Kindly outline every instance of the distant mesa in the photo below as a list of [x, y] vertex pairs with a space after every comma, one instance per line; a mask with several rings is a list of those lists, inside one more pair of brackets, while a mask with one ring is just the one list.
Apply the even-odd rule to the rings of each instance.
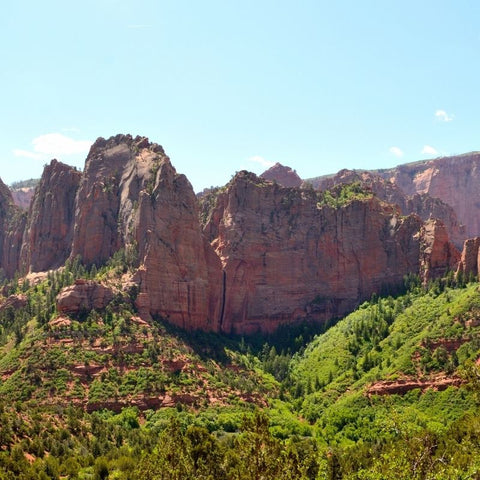
[[287, 166], [284, 166], [277, 162], [277, 163], [267, 170], [260, 175], [263, 178], [267, 180], [274, 181], [281, 185], [285, 187], [295, 187], [297, 188], [301, 186], [303, 182], [295, 170]]

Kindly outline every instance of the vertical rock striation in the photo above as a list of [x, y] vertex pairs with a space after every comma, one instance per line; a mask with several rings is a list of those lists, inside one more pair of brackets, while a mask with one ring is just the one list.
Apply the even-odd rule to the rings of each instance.
[[24, 212], [14, 204], [10, 189], [0, 180], [0, 262], [1, 276], [5, 276], [11, 279], [19, 267], [19, 256], [22, 243], [22, 236], [25, 228], [26, 216]]
[[[101, 265], [120, 249], [125, 249], [136, 272], [124, 281], [137, 287], [136, 306], [143, 317], [161, 317], [182, 328], [241, 333], [275, 330], [279, 325], [305, 320], [320, 321], [349, 312], [360, 302], [377, 293], [398, 287], [407, 273], [420, 274], [425, 281], [442, 275], [458, 263], [459, 253], [449, 240], [449, 233], [455, 225], [455, 215], [439, 201], [422, 192], [407, 198], [398, 186], [380, 177], [343, 171], [333, 184], [360, 180], [366, 191], [330, 203], [312, 188], [288, 188], [246, 172], [240, 172], [226, 187], [210, 192], [201, 214], [197, 198], [185, 176], [177, 173], [161, 147], [144, 137], [118, 135], [107, 139], [99, 138], [91, 148], [83, 173], [54, 160], [45, 170], [27, 215], [14, 206], [9, 189], [0, 182], [0, 265], [10, 278], [19, 269], [24, 273], [58, 268], [69, 258], [79, 257], [88, 265]], [[100, 292], [103, 304], [110, 298], [99, 285], [78, 285], [62, 293], [58, 300], [64, 309], [85, 305]], [[479, 254], [474, 244], [461, 258], [466, 271], [475, 268], [471, 257]], [[435, 208], [442, 221], [430, 218]], [[404, 215], [409, 208], [423, 215]]]
[[[240, 172], [234, 179], [227, 190], [219, 195], [217, 206], [212, 212], [205, 230], [222, 261], [226, 277], [226, 300], [222, 330], [240, 333], [259, 331], [272, 331], [281, 324], [308, 318], [321, 320], [350, 311], [361, 301], [385, 289], [398, 287], [406, 274], [423, 272], [425, 277], [442, 273], [454, 263], [456, 250], [438, 223], [435, 228], [422, 230], [424, 224], [417, 215], [401, 216], [397, 207], [385, 203], [373, 196], [363, 199], [354, 199], [337, 208], [318, 204], [317, 194], [311, 190], [289, 189], [267, 182], [248, 172]], [[431, 256], [435, 259], [431, 265], [423, 266]]]
[[167, 158], [161, 158], [156, 167], [156, 175], [151, 189], [141, 192], [140, 197], [138, 223], [135, 227], [141, 265], [138, 275], [140, 280], [140, 306], [150, 314], [162, 316], [174, 324], [186, 329], [219, 330], [222, 287], [221, 264], [214, 251], [203, 235], [200, 227], [198, 205], [193, 189], [184, 175], [178, 175]]
[[52, 159], [50, 164], [46, 166], [31, 203], [22, 242], [20, 257], [20, 271], [25, 272], [38, 272], [61, 267], [70, 255], [72, 243], [76, 193], [82, 174], [74, 168]]

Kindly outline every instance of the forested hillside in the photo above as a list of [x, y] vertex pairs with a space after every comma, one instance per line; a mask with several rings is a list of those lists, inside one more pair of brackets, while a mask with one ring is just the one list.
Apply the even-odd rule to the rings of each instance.
[[104, 267], [87, 269], [78, 261], [68, 263], [64, 269], [29, 281], [16, 279], [4, 284], [1, 314], [0, 387], [1, 405], [0, 478], [144, 479], [249, 478], [457, 478], [477, 478], [480, 466], [479, 377], [477, 363], [480, 347], [480, 284], [450, 277], [423, 288], [415, 276], [405, 278], [405, 293], [399, 296], [375, 297], [348, 316], [321, 327], [312, 324], [282, 329], [268, 336], [240, 337], [178, 330], [159, 318], [149, 323], [140, 320], [125, 293], [117, 293], [104, 309], [59, 315], [56, 295], [65, 286], [95, 280], [114, 286], [128, 270], [128, 260], [120, 253]]

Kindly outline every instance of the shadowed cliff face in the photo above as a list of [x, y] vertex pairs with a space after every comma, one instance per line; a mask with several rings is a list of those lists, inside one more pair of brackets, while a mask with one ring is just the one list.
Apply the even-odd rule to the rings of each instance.
[[0, 179], [0, 267], [2, 271], [2, 276], [12, 277], [19, 268], [19, 255], [22, 242], [22, 236], [25, 228], [26, 216], [19, 207], [14, 205], [12, 195], [10, 190]]
[[[417, 215], [402, 217], [397, 208], [382, 202], [374, 197], [352, 201], [341, 207], [318, 206], [317, 194], [311, 190], [289, 189], [279, 187], [246, 172], [242, 172], [235, 177], [227, 191], [219, 195], [217, 206], [213, 211], [205, 230], [222, 261], [226, 276], [226, 299], [222, 330], [239, 332], [272, 331], [280, 324], [307, 318], [321, 320], [350, 311], [361, 301], [389, 286], [399, 286], [407, 273], [423, 273], [427, 276], [439, 273], [439, 268], [455, 265], [459, 255], [446, 234], [438, 237], [436, 229], [423, 227], [423, 223]], [[435, 258], [432, 267], [428, 262], [431, 256]]]
[[[107, 140], [99, 138], [91, 148], [83, 174], [55, 160], [46, 168], [27, 216], [14, 207], [9, 189], [0, 183], [0, 265], [10, 278], [20, 268], [22, 272], [47, 270], [61, 266], [68, 259], [80, 255], [84, 263], [101, 265], [121, 248], [138, 253], [135, 265], [136, 273], [125, 282], [137, 285], [136, 307], [144, 319], [159, 316], [182, 328], [243, 333], [274, 330], [280, 325], [305, 319], [319, 321], [351, 311], [359, 302], [389, 287], [399, 286], [407, 273], [419, 273], [424, 280], [444, 274], [447, 269], [456, 268], [459, 253], [449, 241], [447, 229], [442, 222], [432, 219], [425, 222], [417, 215], [402, 216], [399, 206], [386, 203], [369, 192], [335, 203], [322, 202], [322, 195], [311, 188], [285, 188], [247, 172], [241, 172], [224, 188], [211, 194], [202, 211], [202, 229], [198, 201], [186, 177], [177, 173], [161, 147], [140, 136], [118, 135]], [[74, 309], [78, 298], [89, 300], [104, 291], [102, 286], [92, 284], [82, 294], [82, 284], [63, 292], [62, 305]], [[384, 199], [405, 201], [398, 188], [378, 177], [371, 182], [370, 191], [384, 192]], [[102, 303], [111, 298], [102, 295]]]
[[73, 232], [75, 204], [75, 197], [82, 174], [75, 169], [53, 159], [50, 165], [46, 166], [39, 184], [35, 192], [29, 211], [20, 254], [20, 269], [23, 273], [44, 271], [62, 266], [70, 255]]

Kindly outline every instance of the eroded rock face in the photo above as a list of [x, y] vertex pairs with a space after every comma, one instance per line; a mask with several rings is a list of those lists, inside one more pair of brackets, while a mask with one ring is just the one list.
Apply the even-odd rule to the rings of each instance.
[[298, 175], [296, 171], [287, 166], [284, 166], [279, 163], [277, 163], [261, 174], [261, 177], [267, 180], [274, 181], [280, 185], [286, 187], [300, 187], [302, 184], [302, 179]]
[[[369, 189], [379, 198], [384, 201], [398, 205], [402, 214], [407, 215], [411, 213], [415, 213], [424, 221], [434, 218], [439, 220], [444, 224], [447, 229], [450, 239], [458, 249], [462, 248], [464, 242], [467, 237], [466, 227], [460, 223], [453, 208], [439, 198], [433, 197], [429, 194], [424, 192], [407, 194], [392, 180], [368, 171], [354, 171], [345, 169], [340, 171], [335, 175], [324, 178], [321, 177], [313, 182], [315, 187], [321, 190], [328, 190], [340, 184], [357, 182], [361, 184], [363, 188]], [[410, 187], [407, 191], [411, 192]]]
[[465, 277], [472, 276], [478, 278], [480, 270], [480, 237], [476, 237], [471, 239], [466, 240], [462, 252], [460, 261], [458, 265], [457, 274], [461, 272]]
[[464, 383], [464, 380], [456, 376], [447, 376], [443, 374], [422, 379], [412, 378], [405, 378], [394, 380], [379, 381], [372, 384], [366, 391], [367, 396], [376, 395], [402, 395], [414, 389], [419, 389], [423, 392], [429, 389], [436, 391], [442, 391], [452, 386], [458, 387]]
[[198, 204], [192, 188], [185, 176], [177, 174], [167, 158], [163, 158], [159, 164], [152, 192], [142, 191], [140, 195], [138, 221], [135, 228], [141, 266], [138, 272], [140, 291], [137, 301], [139, 310], [163, 317], [174, 324], [186, 329], [219, 330], [219, 324], [222, 290], [222, 275], [220, 261], [201, 231], [199, 220]]
[[433, 160], [402, 165], [392, 169], [380, 171], [379, 175], [389, 179], [403, 190], [407, 195], [424, 194], [439, 198], [453, 208], [461, 224], [466, 226], [466, 238], [480, 235], [480, 191], [478, 187], [480, 180], [480, 152], [474, 152], [462, 155], [440, 158]]
[[75, 223], [73, 236], [72, 257], [79, 255], [86, 264], [100, 264], [107, 260], [113, 253], [130, 243], [132, 238], [131, 227], [135, 217], [141, 191], [145, 188], [153, 173], [154, 164], [166, 157], [161, 146], [150, 142], [144, 137], [133, 137], [129, 135], [119, 135], [106, 140], [100, 137], [92, 146], [86, 161], [84, 173], [81, 180], [76, 199]]
[[[225, 274], [225, 304], [220, 327], [225, 332], [251, 333], [258, 330], [272, 331], [281, 324], [308, 318], [321, 320], [350, 311], [362, 300], [369, 298], [371, 294], [401, 284], [405, 274], [423, 272], [427, 275], [437, 275], [441, 270], [442, 257], [448, 263], [456, 250], [448, 241], [448, 236], [435, 236], [441, 230], [440, 223], [434, 228], [424, 228], [421, 219], [415, 215], [403, 217], [397, 207], [382, 202], [374, 196], [365, 200], [354, 200], [343, 207], [318, 206], [316, 193], [311, 190], [288, 189], [269, 183], [248, 172], [240, 172], [225, 192], [219, 195], [217, 205], [205, 230], [222, 261]], [[422, 267], [429, 255], [436, 259], [429, 268]], [[444, 263], [442, 274], [449, 267]]]
[[75, 197], [82, 174], [74, 168], [52, 159], [50, 164], [45, 167], [43, 174], [32, 201], [23, 238], [20, 256], [20, 271], [25, 272], [39, 272], [57, 268], [64, 264], [71, 253], [75, 206]]
[[7, 298], [4, 301], [0, 302], [0, 312], [2, 312], [8, 309], [12, 309], [17, 310], [22, 308], [26, 306], [27, 304], [27, 298], [26, 296], [21, 294], [16, 294], [18, 295], [11, 295]]
[[[137, 292], [135, 304], [143, 319], [159, 316], [182, 328], [244, 333], [275, 330], [279, 325], [304, 320], [320, 321], [349, 312], [364, 299], [400, 284], [407, 273], [420, 273], [425, 281], [455, 267], [459, 254], [449, 241], [448, 230], [442, 222], [431, 219], [424, 223], [418, 215], [402, 215], [402, 206], [390, 204], [373, 195], [335, 207], [321, 204], [319, 194], [312, 189], [286, 188], [246, 172], [240, 172], [227, 187], [214, 192], [200, 222], [198, 201], [188, 180], [176, 172], [162, 148], [143, 137], [120, 135], [107, 139], [98, 139], [92, 147], [83, 174], [55, 161], [47, 167], [27, 217], [14, 206], [8, 188], [0, 186], [0, 264], [11, 277], [20, 265], [24, 273], [58, 268], [66, 259], [80, 255], [84, 263], [100, 265], [122, 248], [131, 253], [136, 271], [128, 280], [128, 289]], [[93, 282], [78, 282], [58, 295], [58, 310], [65, 314], [104, 308], [113, 297], [112, 289]], [[420, 194], [407, 199], [396, 185], [377, 176], [363, 178], [363, 183], [379, 196], [400, 205], [408, 201], [426, 205]], [[353, 176], [345, 170], [342, 181]]]
[[460, 253], [449, 240], [448, 232], [444, 224], [436, 219], [431, 219], [424, 223], [420, 231], [421, 241], [421, 275], [425, 283], [426, 281], [443, 276], [449, 270], [455, 271], [460, 259]]
[[13, 202], [19, 207], [23, 210], [28, 211], [35, 192], [35, 187], [22, 187], [24, 188], [12, 189], [12, 194]]
[[77, 280], [74, 285], [63, 288], [57, 297], [57, 308], [60, 313], [69, 314], [77, 314], [87, 312], [93, 309], [98, 310], [102, 310], [113, 300], [114, 294], [111, 289], [103, 285], [93, 281], [81, 280]]
[[23, 233], [25, 227], [26, 217], [25, 213], [18, 207], [14, 205], [10, 189], [0, 180], [0, 267], [2, 271], [1, 276], [5, 276], [9, 278], [13, 277], [19, 266], [19, 257]]

